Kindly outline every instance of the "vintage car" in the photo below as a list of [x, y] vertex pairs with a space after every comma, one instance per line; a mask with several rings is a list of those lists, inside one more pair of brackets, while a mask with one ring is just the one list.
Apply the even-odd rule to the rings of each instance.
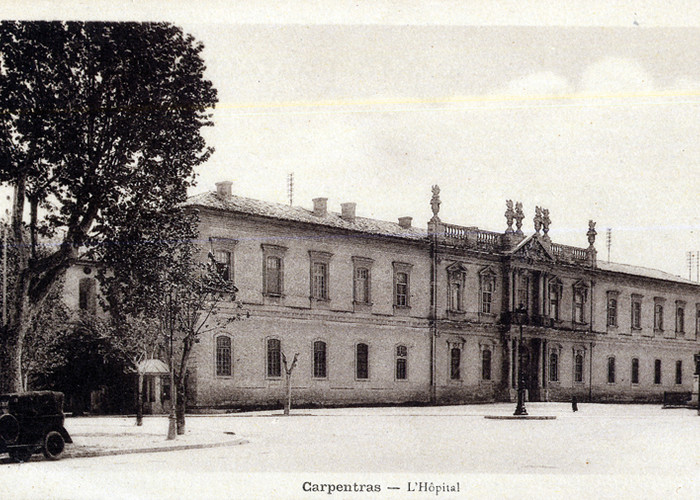
[[8, 453], [11, 459], [17, 462], [25, 462], [35, 453], [41, 450], [47, 459], [56, 460], [60, 458], [65, 448], [65, 443], [73, 443], [64, 426], [63, 399], [63, 393], [50, 391], [35, 391], [33, 392], [5, 394], [0, 395], [0, 453]]

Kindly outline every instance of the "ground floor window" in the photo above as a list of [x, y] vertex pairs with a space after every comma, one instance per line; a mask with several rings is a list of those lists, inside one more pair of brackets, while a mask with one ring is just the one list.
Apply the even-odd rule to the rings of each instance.
[[553, 382], [559, 381], [559, 369], [558, 362], [559, 360], [557, 351], [551, 351], [549, 359], [549, 380]]
[[216, 337], [216, 376], [231, 376], [232, 370], [231, 356], [232, 352], [231, 345], [231, 338], [224, 335]]
[[492, 355], [490, 349], [485, 349], [482, 353], [482, 380], [491, 380], [491, 359]]
[[608, 383], [615, 383], [615, 359], [614, 357], [610, 357], [608, 358], [607, 373], [607, 379]]
[[677, 359], [676, 364], [675, 383], [678, 384], [682, 384], [682, 361]]
[[327, 376], [326, 359], [326, 343], [322, 341], [314, 341], [314, 378], [324, 378]]
[[582, 352], [576, 352], [574, 359], [574, 382], [583, 382], [583, 378], [584, 358]]
[[356, 345], [356, 379], [368, 379], [368, 344], [361, 343]]
[[281, 377], [281, 342], [277, 339], [268, 339], [267, 344], [267, 377]]
[[634, 384], [638, 384], [639, 382], [639, 360], [638, 358], [634, 358], [632, 359], [631, 368], [631, 383]]
[[457, 347], [453, 347], [451, 350], [451, 355], [450, 378], [453, 380], [459, 380], [461, 376], [460, 375], [461, 350], [461, 349]]
[[661, 368], [661, 361], [660, 359], [656, 359], [654, 365], [654, 384], [661, 384], [662, 377]]
[[396, 346], [396, 370], [395, 375], [397, 380], [405, 380], [407, 377], [407, 347], [403, 345]]

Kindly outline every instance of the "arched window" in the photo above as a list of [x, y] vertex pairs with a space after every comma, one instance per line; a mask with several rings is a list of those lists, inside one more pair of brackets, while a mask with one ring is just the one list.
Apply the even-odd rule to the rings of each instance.
[[615, 383], [616, 374], [615, 373], [615, 358], [613, 357], [609, 357], [608, 359], [607, 370], [608, 368], [607, 379], [608, 383]]
[[281, 342], [277, 339], [267, 339], [267, 377], [281, 377]]
[[656, 303], [654, 307], [654, 330], [659, 331], [663, 331], [664, 327], [663, 322], [663, 305], [660, 303]]
[[232, 372], [232, 357], [231, 338], [222, 334], [221, 336], [216, 337], [216, 376], [231, 376]]
[[482, 352], [482, 380], [491, 380], [491, 349], [484, 349]]
[[634, 384], [638, 384], [639, 382], [639, 359], [637, 358], [632, 358], [631, 367], [631, 383]]
[[407, 347], [403, 345], [396, 346], [396, 379], [401, 380], [407, 379]]
[[460, 371], [461, 353], [461, 349], [457, 347], [453, 347], [451, 350], [451, 361], [450, 378], [453, 380], [458, 380], [461, 378]]
[[96, 312], [96, 280], [93, 278], [83, 278], [79, 280], [79, 308], [93, 314]]
[[558, 365], [559, 358], [558, 356], [558, 352], [551, 350], [549, 358], [549, 380], [555, 382], [559, 380]]
[[574, 382], [583, 382], [584, 357], [581, 352], [576, 352], [574, 359]]
[[661, 384], [662, 380], [661, 364], [661, 360], [660, 359], [656, 359], [654, 363], [654, 384]]
[[368, 379], [368, 344], [361, 343], [356, 345], [356, 379]]
[[326, 359], [326, 343], [322, 341], [315, 341], [313, 345], [314, 353], [314, 378], [326, 378], [327, 374]]

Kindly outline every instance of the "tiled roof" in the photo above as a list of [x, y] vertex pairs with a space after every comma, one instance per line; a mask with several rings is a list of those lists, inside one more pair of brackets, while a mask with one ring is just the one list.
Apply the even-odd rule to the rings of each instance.
[[601, 261], [597, 261], [597, 268], [605, 271], [609, 271], [650, 278], [681, 283], [698, 285], [698, 283], [664, 271], [638, 266]]
[[312, 211], [301, 207], [268, 202], [234, 195], [227, 199], [214, 192], [209, 192], [191, 196], [184, 204], [190, 206], [200, 206], [220, 210], [272, 218], [280, 220], [300, 222], [378, 235], [397, 237], [412, 240], [424, 240], [427, 236], [427, 230], [416, 228], [403, 228], [397, 223], [360, 217], [356, 217], [354, 221], [350, 222], [342, 218], [340, 214], [329, 211], [326, 216], [320, 217], [313, 215]]

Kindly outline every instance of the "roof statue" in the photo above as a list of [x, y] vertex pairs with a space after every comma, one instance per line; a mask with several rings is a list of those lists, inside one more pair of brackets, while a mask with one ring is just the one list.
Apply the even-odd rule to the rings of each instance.
[[515, 206], [516, 232], [519, 235], [523, 235], [522, 226], [522, 222], [524, 218], [524, 215], [522, 202], [518, 201]]
[[511, 234], [514, 232], [513, 228], [513, 224], [515, 213], [513, 207], [513, 200], [506, 200], [506, 204], [507, 208], [504, 215], [507, 221], [507, 228], [505, 232], [507, 234]]

